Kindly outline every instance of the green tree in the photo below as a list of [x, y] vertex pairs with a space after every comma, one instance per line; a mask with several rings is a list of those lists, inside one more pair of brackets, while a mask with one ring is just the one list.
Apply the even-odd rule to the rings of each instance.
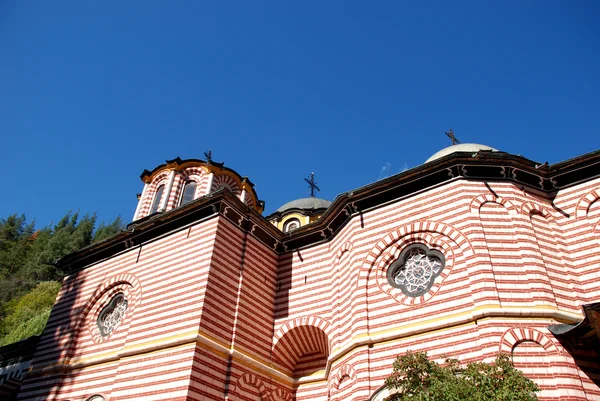
[[484, 401], [533, 401], [538, 399], [534, 392], [540, 391], [535, 383], [526, 377], [517, 369], [513, 366], [508, 356], [499, 354], [493, 363], [469, 363], [466, 368], [462, 369], [458, 360], [454, 359], [447, 359], [444, 366], [429, 360], [426, 353], [421, 352], [415, 353], [410, 352], [397, 357], [393, 364], [393, 372], [385, 383], [388, 390], [397, 390], [396, 394], [391, 395], [386, 401], [459, 401], [465, 400]]
[[41, 333], [51, 310], [59, 285], [56, 281], [60, 279], [63, 273], [56, 268], [55, 262], [68, 254], [97, 242], [103, 241], [124, 229], [123, 220], [119, 217], [107, 224], [102, 223], [96, 228], [97, 216], [88, 214], [80, 217], [79, 212], [69, 212], [55, 224], [37, 230], [34, 223], [28, 224], [24, 215], [11, 215], [4, 219], [0, 219], [0, 344], [6, 344]]

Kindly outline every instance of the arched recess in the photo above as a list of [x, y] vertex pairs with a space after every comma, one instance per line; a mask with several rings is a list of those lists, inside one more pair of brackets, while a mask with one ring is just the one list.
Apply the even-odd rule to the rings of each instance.
[[340, 401], [348, 399], [351, 394], [352, 389], [352, 385], [356, 380], [356, 374], [353, 366], [348, 364], [344, 364], [338, 369], [336, 373], [331, 380], [329, 391], [331, 401]]
[[251, 373], [247, 372], [238, 378], [235, 384], [232, 392], [235, 396], [235, 399], [250, 401], [262, 401], [267, 400], [268, 392], [261, 378]]
[[577, 204], [575, 212], [577, 219], [582, 219], [587, 218], [591, 205], [598, 201], [600, 198], [600, 189], [594, 189], [589, 192], [579, 200], [578, 204]]
[[[571, 289], [571, 293], [578, 284], [573, 278], [571, 265], [566, 261], [565, 252], [565, 244], [563, 234], [559, 227], [554, 216], [551, 211], [542, 205], [532, 202], [525, 202], [521, 207], [522, 215], [527, 216], [536, 241], [532, 244], [531, 248], [539, 251], [545, 269], [539, 273], [547, 275], [552, 293], [556, 303], [551, 306], [556, 307], [568, 307], [577, 312], [578, 308], [574, 301], [575, 296], [573, 293], [565, 296], [566, 289]], [[564, 291], [555, 291], [556, 288], [560, 288]]]
[[321, 330], [329, 337], [331, 333], [331, 327], [330, 323], [326, 320], [320, 317], [316, 316], [305, 316], [289, 320], [281, 325], [275, 333], [274, 338], [274, 342], [273, 347], [274, 349], [278, 342], [286, 333], [297, 327], [304, 326], [313, 326]]
[[330, 352], [330, 341], [328, 335], [319, 327], [311, 325], [300, 325], [292, 328], [284, 334], [275, 344], [273, 348], [273, 357], [275, 361], [296, 378], [309, 375], [325, 369]]
[[212, 187], [210, 192], [216, 191], [222, 188], [226, 188], [230, 190], [234, 195], [239, 196], [241, 192], [241, 184], [238, 179], [234, 174], [224, 170], [216, 174], [213, 180]]
[[471, 202], [470, 206], [470, 210], [471, 214], [475, 215], [479, 215], [481, 207], [486, 203], [490, 202], [499, 204], [504, 206], [511, 214], [516, 215], [518, 211], [517, 207], [509, 200], [505, 198], [501, 197], [494, 196], [493, 194], [486, 194], [475, 197]]
[[560, 355], [561, 353], [556, 345], [547, 335], [536, 329], [532, 328], [524, 328], [516, 327], [508, 330], [503, 334], [500, 341], [499, 352], [506, 354], [511, 355], [513, 348], [521, 342], [526, 341], [531, 341], [540, 344], [548, 353]]
[[[532, 300], [537, 304], [546, 304], [555, 299], [548, 289], [549, 281], [546, 277], [543, 284], [536, 278], [540, 275], [547, 276], [543, 271], [543, 263], [539, 251], [530, 251], [534, 246], [530, 245], [532, 236], [527, 234], [524, 230], [517, 231], [515, 222], [519, 220], [522, 225], [524, 218], [511, 203], [502, 198], [493, 198], [489, 201], [489, 194], [485, 202], [481, 200], [485, 197], [480, 196], [478, 201], [471, 204], [479, 204], [478, 215], [481, 224], [484, 243], [493, 273], [500, 305], [505, 306], [515, 306], [530, 305]], [[526, 267], [524, 261], [529, 259], [535, 261]], [[525, 254], [522, 253], [526, 243]]]
[[345, 253], [350, 252], [353, 248], [353, 244], [351, 241], [347, 241], [339, 247], [335, 253], [335, 260], [334, 264], [337, 264], [341, 258]]
[[140, 283], [136, 276], [128, 273], [123, 273], [111, 277], [103, 281], [94, 292], [86, 304], [78, 313], [78, 317], [73, 326], [68, 344], [65, 348], [67, 361], [73, 356], [83, 336], [87, 331], [94, 342], [102, 342], [105, 340], [97, 334], [96, 320], [103, 305], [100, 301], [107, 300], [115, 294], [119, 292], [125, 292], [127, 296], [128, 304], [127, 314], [122, 326], [126, 326], [121, 331], [126, 333], [127, 327], [136, 309], [142, 301], [142, 292]]
[[572, 383], [565, 383], [564, 377], [557, 381], [557, 375], [564, 374], [565, 365], [571, 365], [553, 341], [543, 333], [533, 328], [513, 328], [504, 333], [500, 345], [500, 351], [510, 356], [514, 366], [535, 382], [542, 391], [536, 395], [542, 399], [558, 399], [561, 395], [560, 387], [564, 385], [569, 389], [580, 385], [577, 379]]

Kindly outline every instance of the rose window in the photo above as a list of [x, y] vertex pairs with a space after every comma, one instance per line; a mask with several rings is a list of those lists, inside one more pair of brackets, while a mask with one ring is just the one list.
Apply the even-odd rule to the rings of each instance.
[[97, 322], [98, 327], [102, 336], [106, 337], [112, 333], [119, 325], [125, 317], [128, 306], [128, 303], [123, 293], [120, 293], [115, 296], [107, 306], [103, 309], [99, 315]]
[[443, 254], [435, 250], [431, 250], [424, 245], [418, 244], [409, 246], [401, 252], [400, 257], [392, 265], [388, 270], [387, 277], [391, 285], [402, 290], [407, 296], [416, 297], [420, 296], [428, 292], [437, 276], [441, 273], [445, 262]]

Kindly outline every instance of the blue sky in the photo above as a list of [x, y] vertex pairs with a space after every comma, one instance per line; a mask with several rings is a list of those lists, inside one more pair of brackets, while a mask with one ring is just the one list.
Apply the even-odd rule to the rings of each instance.
[[129, 222], [136, 207], [135, 194], [142, 190], [139, 174], [173, 157], [202, 158], [204, 151], [211, 148], [215, 159], [251, 178], [269, 213], [287, 201], [309, 195], [303, 179], [314, 170], [323, 197], [332, 201], [336, 195], [419, 164], [449, 143], [443, 132], [452, 127], [460, 141], [482, 143], [541, 162], [557, 162], [600, 148], [600, 5], [599, 1], [441, 1], [437, 2], [295, 1], [85, 2], [0, 2], [0, 143], [3, 177], [0, 193], [0, 217], [22, 212], [42, 226], [59, 219], [68, 209], [97, 213], [101, 221], [120, 215]]

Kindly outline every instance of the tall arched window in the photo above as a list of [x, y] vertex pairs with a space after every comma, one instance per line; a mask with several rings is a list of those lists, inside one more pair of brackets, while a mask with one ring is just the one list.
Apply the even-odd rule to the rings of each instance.
[[164, 184], [159, 186], [156, 192], [153, 202], [150, 212], [150, 214], [156, 213], [158, 210], [160, 206], [161, 200], [164, 190]]
[[186, 182], [180, 202], [179, 206], [183, 205], [193, 200], [194, 200], [195, 192], [196, 192], [197, 184], [195, 181], [189, 181], [187, 182]]

